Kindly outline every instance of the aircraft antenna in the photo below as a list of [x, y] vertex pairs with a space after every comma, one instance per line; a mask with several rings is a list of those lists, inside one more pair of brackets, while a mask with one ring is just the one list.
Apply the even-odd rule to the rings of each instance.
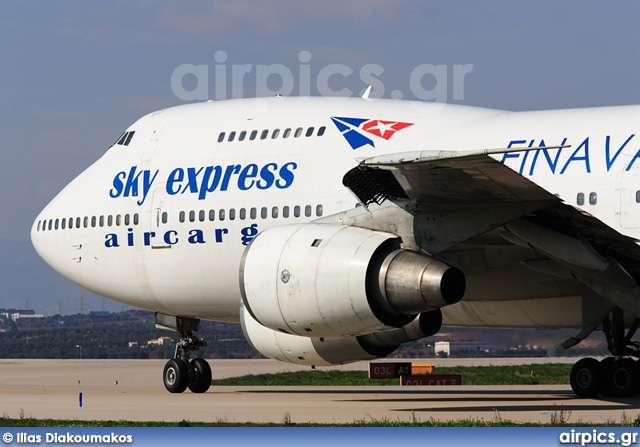
[[367, 100], [369, 99], [369, 95], [371, 91], [372, 87], [373, 86], [369, 85], [362, 96], [362, 98]]

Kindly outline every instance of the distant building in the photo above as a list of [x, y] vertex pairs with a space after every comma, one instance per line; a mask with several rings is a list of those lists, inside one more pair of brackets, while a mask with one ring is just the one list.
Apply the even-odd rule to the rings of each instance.
[[18, 318], [43, 318], [45, 317], [41, 314], [36, 315], [34, 310], [30, 309], [10, 309], [2, 308], [0, 311], [0, 318], [4, 317], [5, 318], [14, 320]]
[[14, 322], [19, 319], [35, 318], [38, 319], [44, 318], [44, 314], [26, 313], [21, 313], [17, 312], [11, 314], [11, 318]]
[[170, 337], [164, 336], [163, 337], [159, 337], [158, 339], [149, 340], [146, 345], [157, 345], [161, 346], [165, 344], [169, 344], [173, 341]]
[[436, 355], [443, 351], [448, 356], [464, 351], [469, 352], [487, 352], [495, 349], [495, 344], [489, 342], [473, 341], [441, 341], [435, 343], [434, 348]]
[[108, 318], [110, 315], [111, 314], [107, 311], [91, 311], [88, 315], [92, 318]]
[[131, 348], [135, 347], [139, 347], [139, 343], [136, 341], [132, 341], [128, 342], [128, 347]]
[[65, 320], [54, 320], [52, 323], [53, 326], [62, 327], [60, 326], [65, 326], [66, 322]]

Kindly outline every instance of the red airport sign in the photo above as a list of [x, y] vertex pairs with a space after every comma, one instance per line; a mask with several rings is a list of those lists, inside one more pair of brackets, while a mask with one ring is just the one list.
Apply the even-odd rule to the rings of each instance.
[[446, 386], [461, 385], [461, 375], [424, 375], [422, 376], [401, 376], [400, 381], [402, 386]]
[[412, 364], [409, 362], [405, 362], [401, 363], [369, 363], [369, 379], [386, 378], [395, 378], [400, 377], [404, 375], [411, 375], [411, 370]]

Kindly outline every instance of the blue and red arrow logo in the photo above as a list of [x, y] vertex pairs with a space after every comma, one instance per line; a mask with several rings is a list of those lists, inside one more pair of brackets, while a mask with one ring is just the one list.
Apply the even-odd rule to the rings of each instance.
[[354, 150], [366, 145], [370, 145], [375, 148], [374, 141], [370, 136], [381, 138], [388, 140], [397, 132], [414, 124], [404, 122], [342, 117], [331, 117], [331, 119], [347, 141]]

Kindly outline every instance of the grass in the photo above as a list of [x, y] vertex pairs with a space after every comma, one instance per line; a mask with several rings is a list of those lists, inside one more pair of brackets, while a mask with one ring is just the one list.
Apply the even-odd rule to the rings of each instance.
[[78, 427], [110, 427], [117, 428], [140, 427], [286, 427], [290, 426], [301, 427], [557, 427], [561, 426], [574, 427], [640, 427], [640, 413], [633, 419], [623, 414], [621, 420], [607, 420], [599, 423], [575, 421], [569, 422], [570, 413], [560, 408], [555, 407], [548, 423], [515, 422], [507, 419], [503, 419], [497, 410], [492, 420], [486, 420], [482, 418], [450, 420], [443, 421], [432, 418], [422, 421], [412, 414], [412, 418], [408, 421], [374, 418], [355, 420], [350, 423], [293, 423], [288, 412], [284, 415], [281, 423], [271, 423], [231, 422], [220, 420], [213, 422], [200, 422], [183, 420], [178, 422], [145, 421], [147, 422], [119, 420], [115, 421], [37, 419], [29, 417], [14, 418], [0, 417], [0, 427], [65, 427], [69, 428]]
[[[538, 365], [506, 366], [468, 367], [437, 367], [435, 374], [439, 375], [458, 374], [462, 376], [462, 385], [546, 385], [569, 384], [569, 375], [572, 365], [562, 364], [542, 364]], [[303, 371], [269, 374], [251, 375], [215, 380], [211, 381], [214, 386], [357, 386], [399, 385], [399, 379], [368, 379], [367, 372], [362, 371], [311, 370]]]

